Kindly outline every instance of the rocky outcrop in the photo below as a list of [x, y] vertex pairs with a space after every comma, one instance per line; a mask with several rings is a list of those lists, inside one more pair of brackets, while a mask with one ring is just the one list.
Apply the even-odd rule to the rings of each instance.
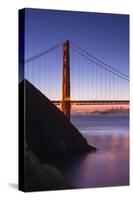
[[69, 187], [66, 183], [61, 173], [54, 167], [50, 165], [45, 163], [41, 164], [39, 160], [37, 158], [33, 151], [26, 151], [25, 156], [25, 183], [24, 190], [29, 192], [32, 191], [36, 191], [51, 190], [64, 189], [68, 189]]
[[72, 186], [68, 185], [63, 177], [62, 172], [58, 170], [62, 164], [63, 160], [71, 156], [75, 156], [79, 154], [79, 153], [88, 152], [95, 149], [95, 148], [87, 144], [87, 142], [77, 129], [72, 125], [66, 117], [52, 102], [30, 83], [26, 79], [19, 84], [19, 190], [30, 192], [30, 191], [52, 190], [73, 188]]
[[79, 132], [59, 109], [44, 95], [30, 83], [26, 80], [24, 80], [24, 81], [20, 83], [20, 93], [24, 88], [25, 92], [25, 98], [26, 122], [25, 126], [26, 134], [26, 143], [30, 149], [31, 149], [35, 152], [38, 157], [44, 156], [45, 154], [50, 155], [61, 155], [59, 156], [71, 155], [83, 152], [87, 152], [93, 150], [95, 150], [95, 148], [87, 144], [87, 142], [83, 136]]

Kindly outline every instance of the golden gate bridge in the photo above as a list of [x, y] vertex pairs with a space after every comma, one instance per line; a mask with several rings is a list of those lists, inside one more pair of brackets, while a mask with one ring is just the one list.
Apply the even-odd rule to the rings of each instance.
[[129, 79], [128, 75], [105, 63], [93, 55], [72, 42], [71, 42], [67, 41], [61, 43], [31, 58], [24, 61], [25, 73], [25, 78], [28, 80], [55, 104], [57, 105], [61, 105], [62, 110], [67, 117], [70, 118], [71, 105], [104, 105], [129, 104]]

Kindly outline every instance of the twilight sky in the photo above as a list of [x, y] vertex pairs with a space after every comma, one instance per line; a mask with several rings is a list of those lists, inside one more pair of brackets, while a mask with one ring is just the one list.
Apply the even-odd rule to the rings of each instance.
[[70, 12], [56, 11], [37, 9], [26, 9], [26, 57], [28, 58], [48, 49], [53, 46], [67, 39], [74, 42], [79, 46], [89, 51], [96, 56], [113, 66], [126, 73], [128, 73], [128, 65], [129, 43], [129, 15], [113, 14], [92, 13], [80, 12]]
[[60, 11], [37, 9], [26, 9], [25, 26], [25, 40], [26, 48], [25, 55], [26, 59], [27, 59], [54, 46], [59, 43], [64, 41], [67, 39], [73, 42], [82, 48], [90, 52], [97, 57], [106, 63], [121, 71], [128, 75], [129, 65], [129, 15], [113, 14], [92, 13], [82, 12], [74, 12], [66, 11], [68, 12]]

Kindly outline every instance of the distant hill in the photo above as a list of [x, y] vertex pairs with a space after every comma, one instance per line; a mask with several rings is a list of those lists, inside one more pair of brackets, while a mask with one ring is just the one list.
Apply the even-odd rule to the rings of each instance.
[[105, 114], [118, 115], [125, 115], [129, 114], [129, 109], [123, 108], [119, 107], [121, 108], [116, 108], [108, 109], [101, 111], [96, 111], [90, 113], [92, 114]]
[[73, 115], [105, 115], [103, 114], [108, 115], [128, 115], [129, 113], [129, 109], [124, 108], [120, 107], [121, 108], [114, 108], [102, 110], [89, 111], [91, 112], [87, 111], [83, 111], [82, 113], [82, 111], [76, 112], [72, 112]]

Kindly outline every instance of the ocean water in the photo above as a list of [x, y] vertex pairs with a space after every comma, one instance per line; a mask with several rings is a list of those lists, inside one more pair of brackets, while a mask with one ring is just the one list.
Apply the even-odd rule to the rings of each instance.
[[82, 134], [87, 140], [88, 144], [92, 144], [92, 145], [96, 146], [97, 150], [96, 152], [88, 153], [84, 155], [69, 159], [65, 162], [62, 171], [64, 176], [67, 181], [72, 187], [79, 188], [97, 187], [114, 186], [120, 186], [129, 184], [129, 117], [125, 115], [115, 115], [117, 116], [102, 115], [94, 116], [96, 115], [89, 116], [91, 115], [72, 115], [71, 118], [72, 123], [77, 127]]

